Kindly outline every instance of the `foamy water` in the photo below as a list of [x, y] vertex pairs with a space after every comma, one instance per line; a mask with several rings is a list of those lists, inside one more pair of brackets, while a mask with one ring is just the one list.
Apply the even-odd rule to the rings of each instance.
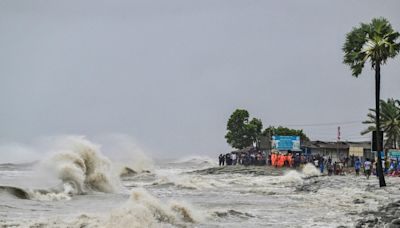
[[[103, 155], [100, 148], [86, 140], [74, 140], [71, 148], [61, 150], [34, 166], [1, 166], [0, 173], [0, 208], [0, 226], [27, 227], [149, 227], [323, 227], [352, 226], [363, 210], [376, 210], [379, 206], [400, 198], [400, 194], [397, 187], [400, 183], [400, 178], [387, 178], [388, 187], [380, 189], [375, 178], [367, 180], [362, 176], [334, 176], [330, 177], [323, 175], [311, 164], [306, 166], [301, 170], [279, 170], [269, 167], [228, 167], [232, 169], [245, 170], [232, 173], [197, 172], [217, 166], [211, 160], [198, 157], [166, 162], [151, 163], [152, 169], [141, 166], [139, 168], [131, 167], [120, 176], [121, 167]], [[50, 185], [37, 184], [31, 177], [43, 174], [43, 170], [52, 171], [44, 177], [54, 177]], [[30, 182], [20, 181], [28, 178]], [[264, 175], [269, 172], [275, 175]]]

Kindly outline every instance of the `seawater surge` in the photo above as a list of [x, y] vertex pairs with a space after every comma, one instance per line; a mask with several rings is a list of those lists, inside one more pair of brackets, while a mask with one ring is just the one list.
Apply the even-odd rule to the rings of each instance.
[[[367, 179], [362, 176], [323, 176], [311, 163], [300, 169], [282, 169], [265, 166], [235, 166], [219, 167], [211, 158], [195, 156], [173, 161], [152, 161], [147, 157], [144, 163], [116, 160], [106, 155], [101, 146], [82, 137], [67, 137], [59, 142], [42, 160], [34, 163], [0, 165], [0, 227], [203, 227], [329, 227], [367, 225], [379, 227], [392, 223], [398, 210], [400, 195], [397, 187], [400, 183], [399, 178], [387, 177], [387, 188], [379, 188], [374, 178]], [[138, 155], [137, 159], [144, 159]]]

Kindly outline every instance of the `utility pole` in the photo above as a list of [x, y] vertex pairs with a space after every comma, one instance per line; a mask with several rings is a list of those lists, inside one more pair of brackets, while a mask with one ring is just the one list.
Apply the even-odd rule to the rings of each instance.
[[[337, 156], [339, 156], [339, 148], [340, 134], [340, 126], [338, 126], [337, 131]], [[339, 158], [340, 160], [340, 157]]]

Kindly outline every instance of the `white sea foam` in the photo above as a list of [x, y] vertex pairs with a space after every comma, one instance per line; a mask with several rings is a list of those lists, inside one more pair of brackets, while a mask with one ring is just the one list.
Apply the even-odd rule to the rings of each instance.
[[303, 175], [300, 173], [294, 170], [290, 170], [279, 179], [282, 180], [282, 182], [302, 182], [303, 180]]
[[175, 225], [189, 223], [195, 223], [199, 221], [199, 217], [188, 204], [185, 204], [175, 201], [168, 204], [163, 203], [158, 199], [151, 195], [145, 189], [136, 189], [132, 192], [128, 201], [121, 207], [112, 212], [110, 217], [106, 224], [107, 227], [157, 227], [161, 223], [163, 223]]
[[224, 185], [223, 184], [212, 179], [208, 179], [204, 177], [196, 175], [181, 174], [179, 175], [175, 174], [171, 174], [167, 176], [159, 176], [159, 178], [152, 184], [155, 185], [171, 185], [175, 186], [179, 188], [194, 189], [198, 190], [205, 189], [214, 188], [220, 186]]
[[303, 175], [306, 177], [310, 177], [317, 176], [321, 175], [320, 171], [312, 164], [311, 163], [307, 163], [302, 170]]
[[109, 134], [100, 138], [102, 142], [104, 142], [105, 155], [110, 158], [120, 171], [125, 172], [125, 167], [138, 173], [145, 171], [154, 171], [154, 161], [148, 156], [149, 152], [145, 149], [132, 137], [127, 135], [121, 134]]
[[320, 171], [315, 168], [315, 166], [310, 163], [307, 163], [303, 168], [301, 172], [299, 172], [295, 170], [291, 170], [285, 173], [279, 180], [283, 182], [292, 182], [296, 183], [303, 182], [304, 178], [312, 177], [321, 175]]
[[69, 137], [65, 139], [65, 149], [58, 151], [51, 157], [42, 163], [44, 167], [54, 172], [63, 183], [69, 183], [78, 193], [82, 193], [88, 191], [113, 192], [119, 189], [120, 185], [118, 177], [113, 169], [111, 161], [101, 154], [99, 146], [92, 143], [82, 137]]
[[[58, 227], [62, 228], [73, 227], [103, 227], [107, 228], [124, 227], [135, 228], [150, 227], [163, 227], [167, 225], [175, 227], [186, 227], [201, 222], [204, 218], [201, 212], [195, 209], [188, 203], [177, 201], [172, 201], [164, 203], [157, 198], [153, 196], [144, 189], [140, 188], [132, 191], [129, 199], [124, 204], [113, 210], [107, 215], [89, 215], [83, 214], [73, 219], [70, 218], [67, 220], [56, 218], [41, 218], [21, 223], [26, 225], [29, 224], [29, 227]], [[0, 220], [0, 225], [7, 225], [4, 223]]]

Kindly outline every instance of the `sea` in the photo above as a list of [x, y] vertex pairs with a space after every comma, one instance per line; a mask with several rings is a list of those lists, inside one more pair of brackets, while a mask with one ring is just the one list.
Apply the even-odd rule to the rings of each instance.
[[216, 158], [195, 156], [178, 159], [142, 161], [132, 165], [114, 161], [103, 154], [97, 145], [85, 139], [72, 140], [66, 149], [56, 152], [42, 160], [25, 163], [14, 164], [10, 163], [0, 164], [0, 227], [110, 227], [114, 228], [137, 227], [301, 227], [354, 227], [358, 219], [363, 218], [363, 211], [373, 211], [386, 204], [400, 199], [400, 178], [390, 177], [386, 179], [387, 187], [379, 188], [377, 179], [373, 176], [368, 180], [363, 176], [356, 176], [352, 174], [341, 176], [331, 176], [323, 175], [310, 163], [300, 169], [282, 169], [266, 166], [237, 166], [219, 167]]

